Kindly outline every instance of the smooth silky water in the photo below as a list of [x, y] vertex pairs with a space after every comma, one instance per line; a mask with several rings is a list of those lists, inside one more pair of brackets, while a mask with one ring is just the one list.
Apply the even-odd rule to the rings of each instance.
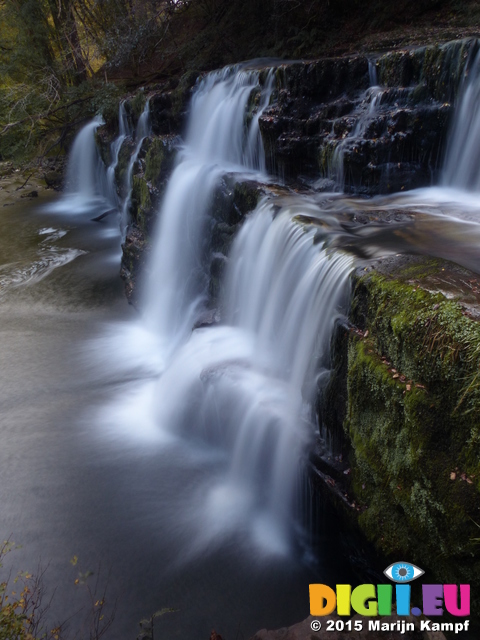
[[[0, 253], [2, 386], [0, 470], [2, 510], [1, 535], [24, 545], [10, 560], [20, 569], [34, 570], [39, 560], [48, 565], [47, 584], [58, 586], [51, 615], [60, 621], [78, 608], [73, 582], [78, 570], [100, 569], [103, 583], [109, 570], [108, 597], [119, 601], [111, 638], [135, 638], [139, 620], [166, 606], [177, 609], [157, 621], [161, 635], [204, 639], [214, 627], [228, 639], [249, 637], [257, 628], [290, 625], [308, 615], [308, 583], [355, 582], [338, 549], [339, 533], [333, 519], [323, 518], [317, 549], [311, 549], [296, 502], [302, 485], [302, 464], [316, 430], [311, 404], [317, 386], [328, 376], [329, 341], [335, 323], [348, 309], [349, 274], [354, 267], [393, 254], [412, 251], [452, 259], [479, 273], [480, 207], [477, 196], [451, 186], [365, 201], [332, 193], [263, 200], [246, 221], [231, 247], [218, 324], [193, 330], [206, 305], [203, 241], [212, 193], [222, 173], [234, 171], [265, 179], [257, 117], [243, 130], [243, 114], [252, 90], [260, 90], [258, 72], [239, 68], [209, 75], [196, 89], [187, 136], [162, 204], [149, 277], [144, 284], [142, 315], [127, 306], [118, 274], [121, 236], [118, 221], [111, 216], [97, 224], [90, 221], [101, 189], [88, 181], [69, 195], [81, 196], [77, 208], [54, 202], [40, 210], [24, 204], [1, 209]], [[397, 222], [361, 224], [355, 220], [359, 212], [400, 211]], [[96, 124], [85, 130], [85, 154], [97, 163], [89, 142]], [[272, 87], [266, 78], [258, 105], [265, 108]], [[75, 554], [80, 560], [74, 569], [68, 562]], [[93, 207], [84, 206], [93, 193]]]
[[[47, 566], [46, 583], [57, 588], [52, 607], [52, 618], [63, 620], [85, 603], [72, 586], [78, 572], [101, 567], [102, 585], [109, 570], [108, 599], [119, 598], [116, 619], [110, 638], [135, 638], [139, 620], [167, 605], [179, 610], [158, 622], [166, 634], [178, 637], [206, 638], [214, 626], [230, 637], [246, 637], [261, 626], [277, 626], [293, 622], [308, 614], [308, 584], [316, 573], [287, 556], [266, 555], [252, 543], [241, 544], [245, 522], [238, 522], [238, 539], [233, 538], [187, 560], [198, 533], [189, 521], [192, 506], [201, 511], [206, 489], [214, 484], [221, 454], [179, 442], [167, 443], [162, 437], [145, 437], [144, 406], [136, 405], [128, 423], [129, 432], [106, 437], [94, 416], [104, 412], [110, 398], [126, 397], [138, 382], [114, 370], [100, 377], [85, 358], [85, 353], [112, 322], [135, 323], [136, 314], [126, 302], [118, 275], [120, 235], [115, 225], [91, 223], [88, 217], [54, 214], [21, 205], [1, 210], [2, 299], [0, 304], [3, 401], [1, 407], [2, 443], [0, 454], [2, 516], [0, 537], [9, 537], [24, 547], [10, 557], [13, 567], [35, 571], [39, 562]], [[80, 560], [74, 569], [69, 561], [76, 554]], [[46, 250], [59, 259], [45, 260]], [[96, 357], [101, 360], [109, 356], [97, 350]]]

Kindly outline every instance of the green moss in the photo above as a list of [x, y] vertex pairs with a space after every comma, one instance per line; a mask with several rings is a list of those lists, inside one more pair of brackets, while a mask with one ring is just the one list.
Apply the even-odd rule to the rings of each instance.
[[320, 148], [318, 154], [318, 164], [320, 171], [322, 177], [328, 177], [332, 163], [333, 158], [337, 141], [332, 142], [326, 141]]
[[196, 70], [188, 70], [181, 78], [176, 88], [172, 93], [172, 112], [174, 116], [179, 117], [181, 113], [185, 108], [191, 89], [195, 84], [199, 76], [199, 72]]
[[118, 161], [117, 165], [115, 169], [115, 176], [116, 184], [123, 188], [125, 184], [129, 164], [132, 151], [132, 146], [131, 141], [127, 139], [123, 143], [121, 147], [119, 152]]
[[118, 86], [112, 83], [108, 83], [96, 89], [93, 101], [93, 107], [98, 114], [101, 114], [105, 121], [106, 126], [110, 130], [116, 129], [118, 126], [118, 119], [119, 101], [122, 94], [123, 86]]
[[247, 106], [244, 113], [244, 126], [248, 128], [254, 116], [258, 109], [260, 104], [261, 92], [261, 88], [257, 87], [251, 91], [248, 101]]
[[140, 230], [146, 231], [146, 216], [151, 208], [152, 204], [148, 186], [145, 180], [138, 176], [133, 176], [131, 207], [131, 214]]
[[231, 224], [235, 224], [241, 221], [246, 214], [254, 210], [257, 205], [261, 195], [261, 191], [256, 183], [245, 181], [243, 182], [235, 182], [233, 193], [233, 209], [227, 221]]
[[417, 85], [411, 98], [417, 102], [431, 97], [440, 101], [451, 101], [455, 97], [472, 44], [472, 40], [459, 40], [440, 45], [436, 44], [408, 51], [389, 52], [379, 58], [377, 65], [380, 84], [388, 86], [408, 86]]
[[145, 178], [148, 182], [152, 182], [153, 186], [158, 186], [158, 182], [161, 174], [166, 154], [165, 146], [162, 140], [158, 139], [154, 139], [146, 155], [145, 162]]
[[347, 418], [344, 425], [352, 446], [352, 479], [355, 495], [364, 508], [359, 521], [366, 534], [386, 553], [410, 558], [433, 571], [439, 580], [457, 582], [461, 579], [477, 585], [480, 565], [474, 540], [480, 507], [479, 481], [480, 477], [480, 389], [476, 379], [480, 364], [480, 323], [464, 316], [459, 304], [407, 282], [406, 277], [426, 278], [435, 268], [435, 261], [426, 264], [410, 266], [396, 278], [374, 272], [358, 279], [354, 299], [353, 316], [362, 321], [369, 333], [362, 339], [352, 335], [349, 344], [347, 384], [348, 388]]
[[422, 68], [422, 79], [434, 97], [439, 100], [451, 100], [455, 97], [460, 81], [462, 77], [464, 68], [472, 42], [467, 40], [459, 40], [440, 46], [432, 46], [426, 48]]
[[139, 91], [130, 102], [130, 106], [135, 119], [137, 123], [144, 109], [146, 102], [146, 96], [144, 91]]

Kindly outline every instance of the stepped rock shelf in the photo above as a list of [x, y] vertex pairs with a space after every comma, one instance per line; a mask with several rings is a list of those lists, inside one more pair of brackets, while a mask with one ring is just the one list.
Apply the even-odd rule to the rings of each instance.
[[[327, 430], [338, 456], [329, 455], [320, 446], [311, 454], [313, 480], [319, 494], [328, 498], [349, 528], [357, 528], [388, 558], [406, 558], [431, 572], [441, 582], [468, 582], [478, 594], [480, 567], [477, 544], [480, 537], [480, 275], [474, 260], [457, 265], [441, 252], [433, 255], [408, 246], [397, 256], [367, 260], [353, 273], [351, 305], [347, 324], [337, 325], [332, 346], [333, 375], [317, 402], [320, 424]], [[224, 175], [214, 193], [210, 217], [209, 246], [205, 248], [209, 281], [209, 309], [202, 324], [214, 323], [218, 315], [219, 288], [234, 235], [261, 198], [280, 199], [300, 193], [317, 201], [337, 187], [350, 194], [369, 196], [405, 191], [439, 182], [447, 146], [448, 133], [462, 80], [479, 47], [477, 39], [378, 54], [275, 64], [275, 84], [269, 104], [258, 119], [269, 173], [280, 178], [282, 185]], [[150, 237], [165, 186], [173, 168], [189, 98], [197, 76], [190, 71], [175, 88], [148, 91], [153, 132], [143, 140], [134, 168], [129, 223], [123, 247], [122, 274], [130, 303], [141, 305], [138, 282], [150, 250]], [[399, 214], [362, 213], [359, 206], [354, 222], [357, 226], [415, 220], [417, 212], [404, 207]], [[108, 122], [95, 134], [106, 164], [116, 122]], [[116, 166], [117, 184], [122, 185], [134, 145], [125, 139]], [[138, 120], [145, 103], [144, 92], [125, 102], [129, 119]], [[252, 91], [246, 121], [258, 108], [259, 92]], [[267, 69], [260, 71], [261, 82], [266, 83]]]

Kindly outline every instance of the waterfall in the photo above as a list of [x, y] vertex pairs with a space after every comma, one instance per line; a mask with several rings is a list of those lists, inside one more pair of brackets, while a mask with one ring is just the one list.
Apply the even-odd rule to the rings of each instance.
[[449, 137], [443, 176], [443, 185], [471, 191], [480, 191], [480, 55], [479, 51], [472, 64], [465, 74], [460, 92], [459, 103], [455, 111], [453, 125]]
[[[124, 103], [119, 105], [119, 133], [110, 145], [111, 157], [111, 163], [106, 170], [96, 145], [95, 136], [96, 129], [104, 123], [102, 117], [97, 117], [82, 128], [75, 138], [70, 154], [67, 172], [67, 189], [65, 195], [55, 208], [79, 213], [86, 212], [91, 212], [97, 209], [119, 208], [120, 203], [118, 198], [115, 181], [115, 171], [118, 164], [120, 150], [124, 141], [132, 133]], [[150, 133], [149, 101], [148, 100], [137, 124], [135, 149], [130, 159], [126, 179], [126, 189], [127, 195], [122, 206], [121, 227], [125, 228], [127, 223], [132, 191], [132, 180], [133, 170], [144, 139]]]
[[376, 60], [374, 59], [368, 59], [368, 63], [369, 77], [370, 87], [373, 87], [378, 86], [378, 77], [376, 64]]
[[195, 330], [189, 341], [178, 351], [158, 383], [156, 391], [156, 420], [160, 427], [182, 435], [190, 441], [204, 442], [225, 452], [228, 459], [201, 507], [198, 545], [209, 544], [213, 539], [249, 522], [254, 539], [274, 551], [286, 551], [295, 516], [294, 500], [299, 467], [307, 445], [314, 432], [311, 403], [317, 390], [316, 374], [329, 365], [330, 341], [335, 321], [345, 309], [352, 259], [341, 253], [331, 254], [314, 242], [314, 233], [293, 222], [288, 207], [276, 217], [274, 203], [266, 200], [246, 221], [234, 242], [226, 278], [225, 318], [221, 325]]
[[[134, 422], [136, 437], [158, 437], [167, 449], [176, 446], [196, 474], [196, 489], [183, 498], [174, 525], [186, 533], [188, 548], [181, 552], [184, 559], [236, 535], [271, 553], [289, 553], [298, 525], [298, 485], [307, 449], [315, 433], [314, 399], [329, 370], [330, 342], [336, 320], [346, 312], [353, 259], [339, 251], [332, 252], [320, 243], [318, 227], [298, 223], [298, 216], [312, 206], [320, 216], [317, 205], [297, 197], [264, 199], [246, 219], [232, 246], [226, 270], [221, 324], [192, 330], [207, 298], [208, 276], [203, 267], [209, 242], [206, 223], [215, 188], [226, 171], [264, 178], [264, 154], [257, 118], [268, 104], [273, 86], [273, 71], [261, 85], [259, 71], [237, 67], [210, 74], [197, 85], [192, 99], [185, 141], [161, 204], [152, 247], [144, 295], [144, 315], [128, 336], [116, 338], [134, 354], [134, 365], [151, 375], [115, 400], [114, 425], [117, 434], [121, 423], [129, 430]], [[118, 355], [118, 341], [107, 347], [95, 347], [97, 353]]]
[[113, 141], [110, 148], [111, 156], [111, 162], [107, 170], [107, 174], [106, 178], [108, 199], [114, 206], [118, 206], [118, 198], [115, 180], [115, 171], [118, 164], [120, 150], [126, 137], [132, 135], [132, 130], [129, 123], [124, 101], [122, 101], [119, 106], [119, 112], [118, 116], [119, 126], [119, 134]]
[[125, 230], [129, 220], [129, 213], [133, 188], [133, 170], [144, 140], [150, 133], [151, 128], [150, 121], [150, 108], [149, 101], [147, 98], [143, 111], [139, 118], [136, 129], [135, 137], [136, 139], [135, 148], [129, 162], [126, 178], [126, 190], [127, 194], [122, 207], [121, 224], [122, 230]]
[[106, 176], [105, 167], [102, 161], [96, 145], [95, 136], [96, 129], [104, 123], [102, 117], [97, 117], [82, 128], [75, 138], [70, 154], [67, 170], [67, 188], [64, 196], [55, 208], [62, 210], [67, 209], [75, 213], [89, 212], [93, 210], [108, 206], [108, 202], [105, 197], [106, 191]]
[[[185, 143], [167, 187], [158, 217], [159, 221], [153, 245], [150, 269], [151, 275], [145, 288], [145, 321], [163, 344], [165, 359], [188, 337], [199, 313], [204, 307], [208, 282], [202, 263], [204, 248], [204, 228], [209, 204], [221, 176], [227, 172], [261, 172], [264, 167], [264, 153], [257, 120], [268, 103], [273, 86], [273, 72], [270, 73], [262, 90], [260, 83], [260, 72], [236, 67], [210, 74], [198, 84], [192, 99]], [[253, 92], [261, 92], [260, 105], [255, 115], [245, 118]]]

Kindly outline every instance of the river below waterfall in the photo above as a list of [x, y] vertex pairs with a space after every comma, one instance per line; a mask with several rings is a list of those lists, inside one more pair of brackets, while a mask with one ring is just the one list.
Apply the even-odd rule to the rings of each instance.
[[[262, 540], [262, 522], [254, 536], [236, 509], [243, 504], [214, 492], [225, 463], [225, 451], [159, 430], [145, 408], [156, 388], [155, 357], [149, 361], [137, 313], [126, 303], [119, 275], [120, 235], [117, 221], [91, 223], [91, 214], [72, 216], [21, 204], [2, 209], [0, 239], [2, 299], [0, 304], [3, 402], [1, 407], [2, 441], [0, 456], [2, 517], [0, 535], [24, 546], [8, 559], [14, 569], [34, 571], [39, 563], [48, 567], [44, 578], [49, 590], [56, 588], [51, 611], [52, 621], [65, 619], [84, 604], [73, 583], [79, 571], [93, 570], [108, 587], [108, 602], [119, 602], [110, 637], [125, 640], [136, 637], [139, 620], [166, 606], [176, 610], [157, 622], [164, 636], [206, 639], [213, 627], [228, 639], [249, 637], [257, 628], [289, 625], [308, 615], [308, 583], [316, 581], [335, 583], [355, 580], [337, 548], [335, 523], [324, 516], [316, 564], [310, 562], [306, 545], [287, 551], [270, 537], [272, 529], [263, 530], [269, 541]], [[323, 224], [335, 228], [335, 242], [375, 257], [409, 249], [457, 259], [478, 272], [475, 199], [452, 204], [455, 193], [430, 190], [418, 194], [367, 201], [324, 197], [322, 207], [296, 199], [288, 203], [291, 215], [306, 215], [312, 224], [323, 210]], [[375, 209], [416, 210], [416, 218], [398, 226], [377, 224], [348, 227], [348, 216]], [[207, 509], [213, 494], [220, 501], [210, 513]], [[69, 563], [73, 556], [79, 557], [75, 568]], [[439, 204], [449, 196], [449, 205]]]
[[[308, 614], [308, 584], [318, 577], [346, 580], [351, 576], [331, 549], [314, 569], [299, 557], [265, 553], [246, 540], [244, 544], [241, 524], [237, 535], [196, 552], [191, 544], [194, 534], [186, 519], [199, 486], [206, 490], [219, 462], [218, 453], [189, 449], [184, 444], [153, 436], [143, 419], [141, 407], [129, 417], [129, 428], [112, 436], [107, 425], [118, 417], [112, 402], [133, 392], [146, 374], [122, 371], [108, 365], [108, 343], [118, 339], [118, 327], [134, 327], [138, 314], [127, 304], [119, 277], [120, 239], [117, 222], [94, 224], [86, 217], [63, 215], [23, 204], [1, 209], [0, 228], [1, 281], [0, 336], [2, 401], [1, 412], [0, 485], [2, 512], [0, 536], [23, 546], [8, 558], [14, 570], [35, 571], [38, 564], [48, 566], [44, 579], [49, 591], [56, 587], [50, 619], [62, 621], [85, 604], [73, 583], [79, 571], [100, 570], [101, 586], [108, 580], [107, 602], [118, 599], [116, 617], [110, 638], [135, 639], [140, 619], [166, 606], [177, 610], [157, 622], [165, 636], [207, 639], [213, 626], [228, 639], [247, 638], [258, 628], [282, 626], [300, 620]], [[331, 546], [336, 533], [332, 527], [325, 535]], [[69, 561], [76, 555], [79, 563], [74, 569]], [[70, 622], [73, 630], [81, 615]]]

